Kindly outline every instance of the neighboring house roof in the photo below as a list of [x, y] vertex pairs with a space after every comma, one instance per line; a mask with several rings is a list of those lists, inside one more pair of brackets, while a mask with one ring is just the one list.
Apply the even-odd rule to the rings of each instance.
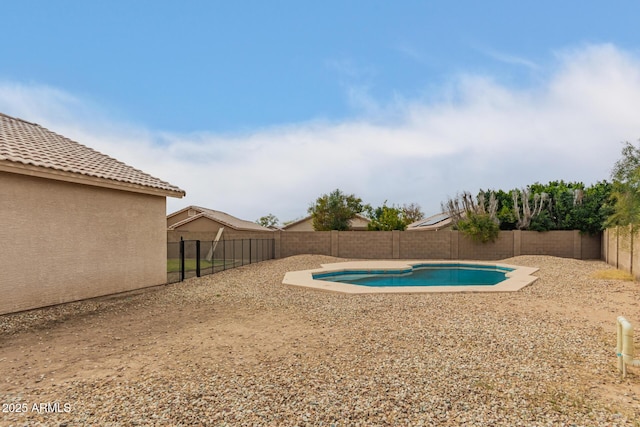
[[452, 219], [449, 213], [439, 213], [420, 220], [410, 224], [407, 227], [407, 231], [420, 230], [420, 231], [427, 230], [437, 230], [442, 229], [448, 227], [452, 225]]
[[[281, 229], [286, 231], [287, 230], [295, 227], [307, 222], [311, 223], [312, 219], [312, 215], [310, 215], [303, 218], [284, 225]], [[355, 219], [356, 221], [352, 220], [350, 223], [359, 222], [365, 226], [370, 222], [370, 219], [362, 215], [357, 214]]]
[[293, 227], [303, 223], [311, 220], [311, 216], [307, 216], [307, 217], [302, 218], [288, 223], [282, 226], [282, 230], [286, 230]]
[[223, 212], [196, 206], [189, 206], [178, 211], [172, 213], [167, 216], [168, 219], [178, 214], [192, 209], [196, 214], [169, 226], [168, 229], [172, 230], [202, 217], [207, 218], [222, 224], [234, 230], [255, 231], [263, 231], [272, 232], [273, 230], [250, 221], [243, 220]]
[[161, 180], [97, 151], [51, 131], [37, 124], [0, 113], [0, 171], [10, 172], [93, 185], [175, 197], [184, 197], [185, 191], [167, 182]]

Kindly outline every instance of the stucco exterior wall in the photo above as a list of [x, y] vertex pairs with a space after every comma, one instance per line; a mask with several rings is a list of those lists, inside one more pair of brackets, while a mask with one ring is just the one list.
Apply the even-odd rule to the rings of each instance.
[[287, 233], [288, 232], [292, 231], [299, 232], [309, 232], [314, 231], [312, 221], [309, 217], [309, 219], [301, 222], [292, 224], [286, 228]]
[[[180, 226], [173, 229], [179, 232], [210, 232], [215, 234], [220, 227], [225, 227], [225, 225], [217, 221], [204, 217], [200, 217]], [[226, 227], [227, 230], [230, 227]]]
[[166, 224], [167, 228], [172, 225], [177, 223], [190, 217], [189, 215], [189, 211], [187, 209], [186, 211], [178, 213], [170, 217], [171, 218], [167, 217], [166, 222]]
[[[287, 226], [285, 226], [284, 231], [291, 232], [306, 232], [315, 231], [313, 227], [313, 221], [310, 216], [303, 221], [293, 223]], [[368, 220], [361, 217], [356, 217], [350, 221], [351, 231], [364, 231], [368, 230]]]
[[0, 314], [72, 301], [166, 283], [166, 197], [142, 194], [0, 172], [0, 242]]
[[353, 218], [350, 222], [351, 231], [367, 231], [368, 227], [369, 221], [365, 219], [360, 217]]

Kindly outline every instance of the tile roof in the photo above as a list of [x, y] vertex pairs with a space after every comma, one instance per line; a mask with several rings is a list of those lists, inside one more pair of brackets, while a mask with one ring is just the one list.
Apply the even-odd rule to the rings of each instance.
[[452, 225], [452, 218], [450, 214], [441, 212], [414, 222], [408, 225], [407, 228], [408, 231], [417, 230], [438, 230]]
[[115, 159], [51, 131], [37, 124], [29, 122], [0, 113], [0, 160], [28, 165], [90, 177], [151, 188], [168, 192], [173, 196], [181, 197], [185, 195], [184, 190], [125, 164]]
[[273, 230], [250, 221], [240, 219], [224, 212], [214, 210], [195, 206], [190, 206], [168, 215], [168, 218], [186, 210], [192, 209], [198, 212], [198, 215], [193, 216], [171, 225], [168, 229], [173, 229], [201, 217], [205, 217], [223, 224], [233, 229], [240, 230], [263, 231], [273, 232]]

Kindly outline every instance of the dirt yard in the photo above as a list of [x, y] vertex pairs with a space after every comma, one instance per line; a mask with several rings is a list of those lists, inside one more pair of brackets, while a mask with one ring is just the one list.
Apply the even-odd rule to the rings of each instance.
[[528, 425], [640, 426], [640, 368], [632, 368], [624, 381], [615, 367], [616, 316], [623, 315], [636, 326], [636, 343], [640, 342], [640, 287], [639, 283], [591, 278], [593, 271], [610, 267], [601, 262], [530, 256], [510, 258], [505, 263], [539, 267], [537, 282], [516, 293], [478, 294], [341, 295], [283, 286], [281, 282], [286, 271], [314, 268], [339, 259], [323, 256], [299, 256], [265, 262], [123, 296], [85, 301], [0, 317], [0, 425], [8, 426], [251, 425], [367, 426], [378, 425], [488, 425], [499, 426]]

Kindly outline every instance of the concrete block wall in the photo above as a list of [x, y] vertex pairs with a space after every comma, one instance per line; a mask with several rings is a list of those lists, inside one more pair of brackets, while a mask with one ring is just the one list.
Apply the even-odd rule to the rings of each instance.
[[585, 234], [580, 236], [581, 246], [581, 259], [602, 259], [602, 234], [592, 235]]
[[453, 257], [452, 248], [452, 240], [456, 240], [456, 251], [457, 249], [457, 233], [453, 233], [449, 231], [430, 231], [426, 232], [397, 232], [399, 236], [399, 254], [398, 258], [403, 259], [450, 259]]
[[[550, 255], [571, 258], [575, 257], [574, 250], [574, 240], [576, 237], [574, 231], [559, 231], [548, 232], [520, 231], [522, 240], [521, 249], [521, 255]], [[578, 242], [580, 236], [578, 234]], [[581, 256], [578, 254], [578, 258]]]
[[633, 272], [632, 266], [632, 261], [634, 252], [636, 252], [632, 246], [631, 237], [630, 232], [629, 234], [622, 232], [617, 237], [618, 243], [618, 268], [626, 271]]
[[336, 233], [338, 240], [338, 257], [346, 258], [393, 259], [393, 232], [389, 231], [373, 232], [350, 231]]
[[324, 232], [284, 232], [280, 231], [274, 233], [279, 234], [280, 242], [280, 257], [286, 257], [301, 254], [331, 255], [331, 232], [328, 231]]
[[484, 243], [478, 243], [466, 237], [461, 233], [456, 231], [451, 231], [457, 235], [459, 248], [458, 253], [458, 259], [494, 260], [512, 257], [514, 253], [513, 240], [513, 232], [500, 232], [498, 239], [494, 242]]
[[483, 244], [474, 242], [458, 231], [442, 230], [440, 231], [405, 232], [396, 231], [372, 232], [331, 231], [327, 232], [275, 232], [275, 236], [279, 241], [279, 256], [283, 257], [301, 254], [320, 254], [346, 258], [375, 259], [462, 259], [495, 260], [520, 255], [546, 255], [582, 259], [601, 259], [602, 245], [600, 236], [583, 236], [577, 231], [552, 231], [543, 233], [527, 231], [502, 231], [495, 242]]
[[628, 228], [619, 227], [605, 230], [602, 243], [603, 253], [603, 259], [609, 264], [624, 271], [631, 273], [636, 279], [640, 279], [640, 233], [636, 231], [633, 236]]

